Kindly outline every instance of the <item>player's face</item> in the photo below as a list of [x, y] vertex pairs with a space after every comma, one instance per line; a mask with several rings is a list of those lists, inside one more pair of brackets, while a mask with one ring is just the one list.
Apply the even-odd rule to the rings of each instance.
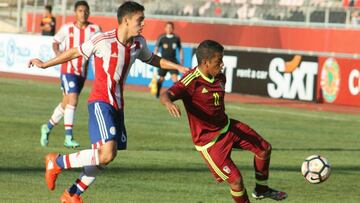
[[88, 22], [88, 20], [90, 13], [89, 9], [85, 6], [81, 5], [77, 7], [75, 11], [75, 15], [76, 21], [82, 24], [84, 24]]
[[214, 77], [218, 75], [222, 70], [224, 66], [223, 59], [223, 53], [215, 52], [213, 57], [211, 58], [207, 61], [207, 66], [208, 74]]
[[144, 20], [145, 18], [144, 13], [139, 11], [131, 15], [131, 16], [128, 20], [127, 18], [127, 23], [129, 31], [129, 33], [130, 37], [140, 35], [143, 29], [144, 25]]
[[44, 12], [45, 17], [46, 16], [50, 16], [51, 15], [50, 11], [46, 9]]
[[166, 34], [172, 34], [174, 30], [173, 26], [170, 24], [166, 24], [165, 29]]

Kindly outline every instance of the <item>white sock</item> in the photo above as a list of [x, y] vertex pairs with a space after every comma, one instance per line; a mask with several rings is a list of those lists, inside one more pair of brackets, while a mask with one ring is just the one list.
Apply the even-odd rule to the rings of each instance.
[[54, 110], [52, 115], [49, 121], [54, 127], [60, 120], [61, 120], [64, 115], [64, 110], [61, 106], [61, 102]]
[[98, 149], [86, 149], [88, 150], [83, 150], [76, 153], [69, 154], [61, 156], [64, 166], [65, 169], [72, 168], [79, 168], [89, 166], [95, 166], [99, 165], [99, 154]]
[[101, 169], [99, 167], [95, 166], [85, 166], [83, 171], [75, 182], [69, 189], [68, 191], [74, 194], [78, 194], [79, 195], [85, 191], [95, 180], [97, 175], [101, 172]]
[[71, 105], [67, 104], [65, 108], [64, 115], [64, 123], [66, 134], [67, 135], [72, 135], [72, 131], [74, 119], [76, 107]]

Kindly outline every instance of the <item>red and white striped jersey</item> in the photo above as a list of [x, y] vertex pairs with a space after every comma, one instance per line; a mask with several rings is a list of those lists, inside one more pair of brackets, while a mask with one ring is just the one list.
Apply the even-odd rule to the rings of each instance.
[[[100, 31], [100, 26], [91, 23], [85, 28], [81, 29], [76, 26], [74, 22], [72, 23], [68, 23], [62, 26], [59, 30], [54, 37], [55, 42], [60, 43], [64, 43], [65, 47], [65, 51], [71, 48], [78, 47], [83, 43], [91, 38], [95, 34]], [[82, 56], [62, 64], [61, 67], [61, 74], [73, 74], [81, 76], [86, 77], [88, 64], [88, 59], [84, 59]]]
[[139, 59], [144, 62], [150, 62], [153, 56], [153, 54], [148, 48], [146, 41], [143, 36], [137, 36], [133, 38], [131, 45], [127, 46], [120, 42], [117, 37], [117, 29], [108, 32], [95, 34], [89, 41], [82, 44], [78, 49], [81, 54], [87, 59], [89, 58], [91, 54], [94, 54], [95, 66], [95, 79], [91, 93], [88, 102], [101, 101], [111, 104], [116, 109], [121, 109], [124, 107], [123, 92], [123, 86], [130, 68], [135, 61], [135, 59]]

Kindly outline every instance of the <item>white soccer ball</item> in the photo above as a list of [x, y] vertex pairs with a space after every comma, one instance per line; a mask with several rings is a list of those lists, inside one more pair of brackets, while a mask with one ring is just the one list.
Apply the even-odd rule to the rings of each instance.
[[327, 159], [322, 156], [318, 155], [312, 155], [308, 157], [307, 157], [302, 164], [301, 170], [302, 174], [308, 182], [312, 183], [313, 184], [317, 184], [325, 181], [330, 175], [331, 171], [330, 167], [330, 163], [327, 160]]

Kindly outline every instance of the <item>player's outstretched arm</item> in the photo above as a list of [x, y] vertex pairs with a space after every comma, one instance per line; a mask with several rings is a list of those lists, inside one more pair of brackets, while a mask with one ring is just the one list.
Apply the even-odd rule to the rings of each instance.
[[160, 97], [160, 101], [167, 109], [169, 113], [172, 117], [179, 118], [181, 116], [181, 112], [178, 106], [174, 103], [173, 102], [174, 100], [172, 96], [171, 92], [167, 91], [163, 93], [162, 93]]
[[65, 62], [69, 61], [78, 57], [81, 56], [77, 48], [73, 48], [61, 53], [60, 55], [53, 58], [48, 61], [44, 62], [38, 59], [31, 59], [29, 62], [28, 66], [29, 68], [33, 66], [35, 66], [39, 68], [45, 69], [52, 66], [64, 63]]
[[159, 67], [163, 69], [172, 70], [177, 70], [182, 73], [185, 73], [189, 71], [189, 69], [185, 67], [174, 63], [170, 61], [160, 57], [156, 55], [155, 54], [149, 64], [155, 66], [155, 67]]

